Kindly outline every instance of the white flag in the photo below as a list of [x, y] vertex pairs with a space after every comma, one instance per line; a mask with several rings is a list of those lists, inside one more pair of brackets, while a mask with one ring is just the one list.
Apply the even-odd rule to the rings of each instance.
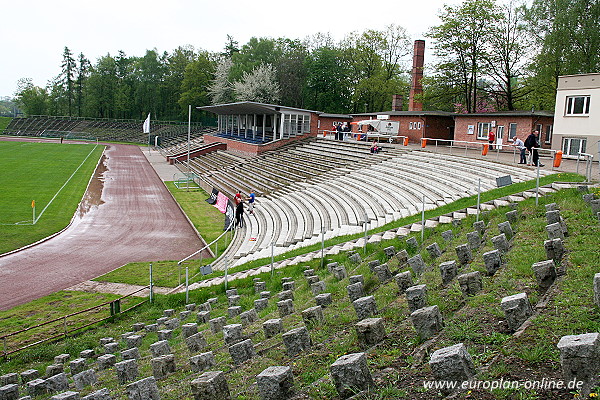
[[149, 113], [146, 119], [143, 124], [143, 133], [150, 133], [150, 113]]

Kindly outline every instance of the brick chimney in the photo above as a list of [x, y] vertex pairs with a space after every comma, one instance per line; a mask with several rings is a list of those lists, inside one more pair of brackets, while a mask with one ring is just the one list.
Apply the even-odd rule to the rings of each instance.
[[396, 94], [392, 96], [392, 111], [402, 111], [403, 102], [403, 98], [402, 95], [398, 94]]
[[420, 99], [415, 99], [416, 97], [420, 97], [423, 91], [421, 82], [423, 75], [424, 58], [425, 44], [425, 40], [415, 40], [414, 45], [413, 65], [412, 72], [412, 78], [408, 110], [411, 111], [422, 111], [422, 103]]

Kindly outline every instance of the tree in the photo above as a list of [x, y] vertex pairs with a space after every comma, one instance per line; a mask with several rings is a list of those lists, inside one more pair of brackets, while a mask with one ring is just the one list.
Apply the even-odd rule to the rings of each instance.
[[69, 48], [65, 46], [63, 54], [63, 60], [61, 66], [62, 69], [59, 83], [62, 87], [64, 93], [65, 93], [68, 106], [68, 115], [71, 116], [72, 112], [73, 101], [75, 96], [74, 89], [74, 79], [76, 71], [77, 66], [72, 54]]
[[240, 51], [238, 42], [234, 40], [233, 36], [232, 36], [228, 34], [227, 37], [227, 41], [224, 50], [224, 52], [220, 54], [225, 57], [230, 58], [236, 53]]
[[304, 88], [307, 75], [306, 66], [306, 61], [308, 54], [305, 46], [297, 40], [280, 39], [280, 43], [283, 53], [276, 65], [276, 70], [277, 80], [280, 86], [281, 104], [292, 107], [304, 108]]
[[85, 105], [86, 115], [90, 117], [111, 118], [115, 118], [115, 96], [118, 80], [116, 74], [117, 68], [115, 60], [109, 53], [107, 55], [99, 58], [95, 66], [91, 69], [89, 79], [88, 77], [86, 88], [86, 98]]
[[235, 100], [233, 85], [229, 77], [229, 74], [232, 66], [232, 62], [230, 58], [223, 57], [217, 61], [217, 65], [214, 78], [208, 88], [208, 92], [212, 100], [212, 104], [229, 103]]
[[486, 53], [490, 32], [489, 26], [491, 22], [498, 19], [498, 12], [493, 0], [465, 0], [461, 5], [455, 6], [445, 5], [440, 17], [442, 24], [431, 28], [427, 36], [435, 40], [434, 53], [442, 61], [435, 66], [440, 78], [457, 79], [451, 84], [461, 89], [462, 102], [470, 113], [475, 111], [478, 95], [478, 87], [479, 77], [485, 75], [486, 71], [483, 61]]
[[306, 108], [314, 110], [325, 110], [332, 113], [347, 113], [350, 109], [352, 94], [352, 90], [351, 81], [349, 77], [351, 73], [349, 64], [346, 60], [343, 53], [339, 48], [333, 47], [321, 47], [312, 51], [310, 55], [306, 60], [307, 79], [306, 80], [305, 100]]
[[194, 61], [190, 63], [186, 66], [183, 79], [181, 83], [181, 94], [178, 101], [182, 114], [186, 114], [188, 110], [188, 105], [197, 106], [209, 105], [211, 100], [209, 89], [210, 85], [215, 73], [215, 63], [209, 53], [205, 52], [201, 52]]
[[243, 74], [241, 81], [235, 82], [234, 87], [235, 94], [238, 101], [253, 101], [274, 104], [278, 103], [280, 99], [280, 88], [276, 78], [276, 72], [272, 65], [265, 64], [257, 67], [251, 72]]
[[46, 90], [42, 88], [33, 85], [31, 78], [20, 78], [17, 84], [17, 91], [15, 95], [17, 103], [26, 116], [38, 115], [43, 115], [47, 114], [48, 106], [48, 94]]
[[89, 73], [91, 66], [89, 60], [85, 57], [83, 53], [80, 53], [78, 59], [77, 72], [75, 84], [76, 84], [76, 94], [77, 112], [77, 116], [82, 116], [83, 103], [84, 99], [84, 85]]

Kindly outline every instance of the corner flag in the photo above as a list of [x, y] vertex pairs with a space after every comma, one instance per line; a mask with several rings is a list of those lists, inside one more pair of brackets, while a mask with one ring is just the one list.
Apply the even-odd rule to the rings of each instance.
[[143, 124], [143, 133], [150, 133], [150, 113], [149, 113], [146, 119]]

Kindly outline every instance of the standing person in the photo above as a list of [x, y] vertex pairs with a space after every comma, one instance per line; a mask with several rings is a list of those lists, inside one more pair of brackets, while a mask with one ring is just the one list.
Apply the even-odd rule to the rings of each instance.
[[519, 138], [515, 135], [513, 139], [513, 143], [512, 145], [519, 149], [520, 153], [520, 160], [518, 164], [525, 164], [527, 163], [526, 158], [526, 148], [524, 142]]
[[347, 135], [349, 138], [350, 136], [351, 128], [349, 123], [346, 122], [345, 124], [344, 122], [343, 135], [342, 139], [345, 139]]
[[496, 139], [495, 132], [491, 130], [490, 131], [488, 134], [489, 149], [492, 150], [493, 150], [493, 145]]
[[249, 203], [249, 214], [252, 215], [253, 215], [254, 206], [255, 200], [256, 195], [255, 195], [254, 191], [251, 191], [250, 195], [249, 193], [248, 205]]
[[339, 140], [343, 140], [343, 131], [342, 124], [341, 122], [337, 124], [336, 131], [336, 139]]
[[243, 226], [243, 202], [241, 194], [241, 191], [240, 193], [239, 189], [234, 198], [236, 208], [235, 211], [235, 215], [236, 227], [240, 227]]
[[539, 162], [539, 156], [537, 148], [541, 147], [538, 140], [539, 135], [539, 131], [535, 130], [527, 138], [524, 143], [524, 144], [528, 151], [532, 156], [532, 166], [538, 166], [543, 167], [544, 165]]

